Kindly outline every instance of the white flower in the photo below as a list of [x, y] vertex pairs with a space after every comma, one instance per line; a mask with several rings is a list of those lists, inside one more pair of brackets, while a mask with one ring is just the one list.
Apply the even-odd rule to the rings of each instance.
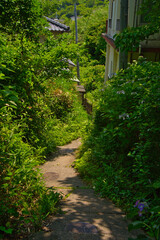
[[119, 119], [121, 119], [126, 120], [124, 119], [129, 118], [129, 114], [125, 113], [121, 114], [123, 115], [119, 115]]
[[125, 91], [123, 90], [119, 91], [117, 91], [117, 94], [125, 94]]

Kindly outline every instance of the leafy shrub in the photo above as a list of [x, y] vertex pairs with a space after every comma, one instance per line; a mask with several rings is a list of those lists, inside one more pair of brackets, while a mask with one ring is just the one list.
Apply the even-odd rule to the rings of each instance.
[[[21, 118], [23, 115], [23, 121], [25, 121], [26, 126], [23, 130], [26, 140], [35, 147], [39, 146], [43, 148], [46, 148], [45, 153], [51, 152], [51, 145], [54, 149], [56, 145], [51, 135], [45, 138], [46, 134], [44, 132], [47, 128], [49, 119], [53, 123], [52, 119], [60, 118], [60, 127], [62, 127], [61, 120], [63, 123], [65, 118], [69, 115], [74, 115], [75, 102], [79, 105], [81, 104], [75, 100], [77, 97], [75, 93], [73, 83], [69, 80], [72, 75], [71, 71], [64, 71], [67, 67], [67, 63], [61, 60], [65, 57], [68, 58], [68, 54], [72, 54], [72, 51], [65, 47], [63, 40], [46, 39], [46, 42], [36, 44], [23, 37], [23, 45], [20, 38], [21, 37], [17, 35], [16, 39], [12, 39], [3, 33], [3, 44], [0, 50], [2, 56], [1, 60], [1, 64], [5, 63], [6, 67], [2, 68], [2, 72], [6, 77], [3, 81], [3, 85], [5, 89], [12, 88], [16, 93], [19, 99], [16, 110], [16, 118]], [[58, 41], [62, 42], [62, 46], [59, 46]], [[54, 121], [57, 127], [58, 121]], [[70, 141], [74, 138], [73, 135], [71, 139], [69, 136]], [[79, 125], [78, 120], [75, 124]], [[51, 143], [47, 142], [50, 138]], [[65, 142], [61, 135], [61, 139]], [[82, 107], [80, 111], [83, 111]], [[22, 52], [22, 47], [23, 49], [23, 55]]]
[[[160, 210], [160, 206], [158, 206], [150, 207], [147, 202], [142, 202], [139, 200], [137, 200], [134, 206], [138, 212], [138, 214], [141, 219], [137, 221], [132, 222], [128, 227], [129, 231], [140, 228], [145, 227], [145, 231], [146, 230], [149, 237], [146, 238], [146, 236], [141, 234], [141, 236], [138, 236], [137, 240], [140, 239], [145, 240], [145, 239], [149, 240], [153, 239], [158, 240], [160, 239], [160, 231], [159, 233], [160, 227], [160, 216], [159, 212]], [[137, 211], [135, 211], [136, 212], [137, 214]]]
[[[86, 50], [86, 54], [89, 55], [90, 60], [89, 58], [88, 64], [89, 63], [91, 59], [97, 61], [97, 64], [102, 65], [105, 63], [105, 59], [106, 43], [104, 39], [103, 39], [101, 35], [106, 32], [106, 21], [108, 13], [108, 7], [106, 6], [103, 8], [98, 8], [86, 17], [85, 18], [83, 17], [79, 19], [79, 27], [80, 37], [80, 41], [84, 43], [83, 47], [83, 51]], [[83, 62], [84, 66], [86, 65], [85, 61], [84, 63]]]
[[57, 204], [61, 196], [52, 189], [47, 190], [43, 182], [42, 177], [36, 166], [44, 161], [45, 156], [49, 153], [54, 151], [57, 145], [62, 145], [71, 141], [76, 138], [80, 137], [83, 130], [83, 125], [87, 120], [87, 114], [83, 109], [78, 99], [73, 82], [69, 80], [72, 75], [71, 71], [66, 71], [67, 63], [61, 60], [65, 57], [68, 58], [69, 52], [69, 48], [64, 48], [57, 44], [59, 40], [47, 39], [43, 44], [34, 42], [29, 40], [22, 35], [10, 36], [4, 33], [2, 36], [0, 51], [1, 58], [0, 61], [0, 127], [0, 155], [1, 159], [0, 164], [0, 236], [7, 235], [14, 238], [16, 234], [21, 234], [25, 235], [29, 230], [34, 230], [39, 229], [44, 218], [49, 214], [57, 211]]
[[[107, 196], [122, 206], [127, 211], [133, 211], [133, 206], [137, 199], [148, 199], [150, 206], [157, 206], [159, 201], [160, 185], [158, 184], [159, 180], [160, 163], [159, 159], [160, 149], [160, 128], [159, 124], [160, 94], [160, 84], [159, 80], [160, 72], [160, 64], [149, 62], [142, 59], [131, 65], [126, 69], [121, 71], [108, 82], [104, 90], [99, 95], [98, 102], [93, 124], [85, 140], [80, 153], [80, 159], [77, 161], [76, 166], [82, 174], [87, 174], [95, 189], [100, 192], [102, 196]], [[156, 193], [159, 197], [154, 197]]]
[[105, 65], [95, 65], [95, 66], [91, 66], [83, 67], [82, 70], [81, 76], [82, 80], [81, 80], [85, 88], [86, 92], [90, 92], [95, 90], [98, 89], [102, 88], [104, 80]]
[[51, 104], [50, 102], [51, 106], [50, 107], [52, 111], [56, 116], [59, 119], [65, 117], [67, 114], [68, 113], [72, 111], [72, 102], [73, 104], [70, 93], [64, 92], [60, 89], [55, 89], [57, 90], [53, 91], [53, 95], [49, 96], [53, 99], [51, 99]]
[[[18, 232], [21, 233], [28, 228], [29, 229], [40, 227], [42, 221], [47, 214], [56, 211], [55, 204], [60, 200], [60, 195], [54, 192], [53, 190], [49, 192], [46, 188], [42, 180], [42, 177], [37, 168], [35, 168], [38, 163], [43, 160], [43, 154], [42, 156], [43, 148], [36, 149], [32, 147], [27, 143], [26, 144], [23, 140], [24, 135], [22, 130], [25, 126], [23, 122], [17, 121], [12, 122], [12, 115], [7, 108], [2, 108], [0, 111], [3, 117], [0, 123], [1, 134], [0, 141], [1, 146], [0, 151], [1, 158], [0, 165], [0, 229], [1, 237], [4, 233], [13, 235]], [[44, 204], [43, 203], [44, 196], [49, 201]], [[43, 208], [46, 205], [45, 209]]]

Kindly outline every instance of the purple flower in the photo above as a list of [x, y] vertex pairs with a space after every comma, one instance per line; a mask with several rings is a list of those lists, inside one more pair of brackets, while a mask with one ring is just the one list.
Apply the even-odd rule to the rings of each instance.
[[135, 208], [136, 206], [139, 210], [138, 214], [140, 215], [138, 216], [142, 216], [142, 211], [143, 213], [144, 208], [148, 208], [148, 204], [145, 202], [140, 202], [140, 200], [137, 200], [134, 206]]
[[140, 201], [141, 200], [137, 200], [134, 206], [135, 207], [137, 207], [139, 205]]
[[141, 203], [139, 203], [138, 208], [141, 213], [145, 207], [145, 204]]

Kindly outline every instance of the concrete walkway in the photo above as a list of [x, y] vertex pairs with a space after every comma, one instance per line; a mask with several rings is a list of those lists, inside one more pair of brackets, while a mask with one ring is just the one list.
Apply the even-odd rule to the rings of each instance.
[[76, 140], [71, 143], [62, 147], [59, 147], [58, 150], [41, 168], [45, 178], [47, 187], [56, 187], [58, 192], [62, 192], [64, 197], [61, 203], [63, 213], [55, 216], [51, 216], [48, 218], [43, 231], [37, 233], [30, 239], [35, 240], [128, 240], [128, 238], [136, 238], [136, 232], [131, 234], [127, 230], [128, 223], [126, 222], [124, 213], [109, 200], [100, 198], [95, 195], [93, 190], [88, 187], [83, 183], [78, 174], [71, 166], [75, 158], [75, 151], [81, 144], [80, 140]]

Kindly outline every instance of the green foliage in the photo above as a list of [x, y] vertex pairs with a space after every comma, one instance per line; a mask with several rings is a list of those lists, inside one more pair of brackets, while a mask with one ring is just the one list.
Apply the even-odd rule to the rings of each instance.
[[105, 61], [106, 42], [102, 37], [102, 33], [106, 32], [106, 21], [108, 14], [108, 8], [107, 6], [103, 8], [97, 8], [95, 13], [94, 10], [89, 16], [80, 18], [78, 22], [78, 27], [80, 35], [80, 42], [83, 42], [82, 48], [86, 50], [86, 54], [90, 56], [91, 60], [95, 60], [97, 61], [97, 65], [103, 64], [106, 62]]
[[72, 107], [73, 102], [69, 93], [65, 92], [64, 92], [60, 89], [56, 89], [53, 93], [52, 91], [51, 99], [51, 103], [50, 101], [51, 107], [52, 113], [53, 111], [58, 119], [63, 118], [67, 115], [70, 111], [71, 113], [73, 105]]
[[86, 90], [86, 92], [95, 91], [93, 90], [99, 89], [103, 86], [104, 78], [104, 73], [105, 69], [104, 65], [96, 65], [94, 66], [82, 67], [81, 70], [81, 76], [82, 82]]
[[[41, 20], [42, 11], [47, 14], [52, 14], [55, 10], [55, 5], [47, 10], [47, 1], [41, 1], [41, 3], [35, 0], [23, 1], [5, 1], [0, 7], [3, 12], [3, 17], [0, 18], [1, 23], [0, 70], [0, 115], [2, 116], [0, 120], [0, 154], [1, 158], [0, 165], [0, 237], [9, 236], [13, 237], [27, 234], [28, 231], [34, 231], [40, 228], [43, 220], [51, 213], [55, 213], [58, 209], [56, 205], [61, 197], [54, 189], [46, 189], [43, 182], [41, 174], [37, 169], [37, 165], [43, 163], [46, 155], [55, 150], [56, 146], [65, 144], [79, 137], [84, 133], [88, 118], [87, 114], [83, 109], [77, 95], [75, 83], [71, 79], [75, 77], [72, 71], [68, 69], [67, 59], [75, 60], [79, 54], [77, 53], [80, 46], [73, 44], [72, 35], [64, 35], [54, 39], [52, 35], [41, 30], [42, 25]], [[101, 86], [102, 78], [103, 66], [99, 65], [97, 59], [90, 63], [90, 69], [84, 72], [84, 82], [88, 77], [90, 72], [94, 70], [94, 74], [98, 74], [98, 84], [95, 79], [91, 80], [88, 90], [94, 90]], [[88, 52], [87, 47], [83, 52]], [[38, 42], [39, 36], [42, 36]], [[90, 56], [86, 58], [90, 60]]]
[[[76, 162], [76, 167], [94, 187], [96, 191], [99, 191], [102, 196], [107, 196], [115, 202], [123, 207], [126, 211], [131, 213], [135, 210], [133, 206], [137, 199], [146, 199], [150, 208], [159, 205], [159, 179], [160, 163], [159, 159], [160, 149], [160, 128], [159, 123], [160, 91], [159, 79], [160, 73], [160, 64], [149, 62], [142, 59], [129, 66], [126, 70], [122, 70], [113, 77], [97, 98], [98, 102], [93, 124], [93, 126], [89, 129], [80, 153], [80, 159]], [[152, 218], [146, 218], [146, 223], [150, 221], [155, 225], [159, 224], [159, 215], [153, 214]]]
[[[27, 127], [24, 129], [27, 140], [36, 147], [38, 143], [42, 147], [46, 146], [45, 140], [42, 136], [46, 123], [46, 119], [51, 117], [64, 118], [69, 113], [74, 112], [73, 102], [75, 101], [76, 96], [73, 85], [73, 83], [68, 79], [73, 76], [71, 72], [67, 70], [67, 63], [61, 59], [68, 58], [73, 54], [68, 45], [66, 49], [67, 42], [63, 43], [61, 40], [61, 45], [57, 46], [59, 40], [49, 39], [43, 44], [36, 44], [25, 39], [23, 39], [23, 56], [21, 52], [21, 42], [18, 37], [15, 41], [5, 41], [6, 37], [4, 35], [4, 44], [1, 50], [1, 56], [2, 54], [1, 62], [6, 64], [6, 68], [12, 69], [9, 71], [3, 67], [2, 72], [6, 75], [7, 81], [3, 80], [3, 84], [7, 89], [9, 84], [15, 90], [18, 96], [19, 100], [16, 111], [18, 116], [23, 116]], [[63, 91], [61, 90], [63, 85], [65, 86]], [[51, 143], [55, 146], [52, 139]], [[62, 85], [58, 83], [62, 81]], [[59, 92], [62, 94], [57, 94]]]
[[57, 9], [58, 7], [59, 9], [60, 4], [59, 0], [57, 3], [57, 1], [45, 0], [40, 0], [40, 1], [42, 8], [42, 9], [44, 16], [51, 17], [53, 16], [51, 15], [54, 15]]
[[0, 20], [0, 30], [7, 32], [11, 34], [16, 33], [20, 33], [31, 38], [35, 38], [36, 34], [41, 31], [40, 30], [41, 26], [42, 18], [41, 19], [42, 14], [39, 2], [38, 0], [2, 0], [0, 4], [0, 13], [1, 11]]
[[[0, 157], [0, 237], [11, 235], [13, 238], [17, 235], [25, 235], [30, 231], [34, 231], [40, 228], [42, 222], [50, 213], [54, 213], [58, 210], [56, 205], [61, 197], [54, 189], [47, 190], [43, 182], [42, 177], [36, 166], [44, 161], [46, 155], [54, 151], [57, 145], [62, 145], [80, 137], [84, 129], [83, 125], [87, 122], [87, 114], [83, 109], [78, 99], [74, 84], [70, 79], [73, 78], [72, 71], [68, 70], [68, 64], [64, 59], [72, 58], [76, 56], [74, 44], [70, 44], [69, 39], [62, 37], [55, 39], [47, 33], [42, 43], [33, 41], [32, 36], [33, 25], [27, 22], [26, 26], [28, 30], [24, 34], [18, 33], [26, 16], [22, 17], [22, 22], [18, 22], [17, 28], [13, 27], [20, 15], [16, 16], [17, 11], [24, 5], [24, 2], [14, 1], [15, 3], [1, 6], [7, 15], [17, 3], [17, 7], [13, 12], [11, 18], [14, 21], [6, 23], [1, 31], [0, 62]], [[29, 10], [26, 7], [26, 15]], [[40, 36], [40, 28], [37, 28]], [[33, 9], [36, 6], [32, 5]], [[33, 13], [33, 18], [36, 17]]]
[[136, 28], [128, 28], [124, 30], [123, 31], [122, 33], [115, 35], [116, 39], [115, 38], [115, 43], [116, 47], [121, 49], [123, 51], [127, 51], [125, 52], [131, 51], [135, 51], [138, 49], [140, 42], [148, 38], [149, 38], [150, 35], [154, 35], [153, 34], [158, 32], [159, 30], [160, 25], [158, 24], [153, 26], [152, 24], [148, 24], [148, 25], [141, 26]]
[[160, 22], [160, 15], [159, 11], [160, 3], [158, 0], [143, 0], [141, 5], [140, 8], [139, 13], [143, 15], [144, 21], [150, 23], [155, 24], [159, 24]]
[[[160, 238], [160, 208], [159, 204], [158, 206], [151, 207], [145, 202], [141, 202], [138, 200], [135, 205], [134, 207], [139, 208], [139, 217], [140, 215], [143, 218], [140, 221], [135, 221], [131, 223], [128, 227], [129, 231], [140, 228], [145, 227], [145, 228], [147, 232], [148, 236], [152, 237], [150, 239], [149, 237], [146, 239], [150, 240], [154, 238], [155, 240], [159, 240]], [[141, 239], [139, 236], [136, 240], [140, 239], [145, 240], [147, 236], [141, 235]]]
[[[10, 107], [15, 108], [18, 101], [17, 93], [14, 90], [13, 86], [5, 86], [3, 83], [3, 82], [5, 79], [6, 78], [4, 73], [0, 69], [0, 81], [1, 81], [0, 85], [1, 89], [0, 90], [0, 108], [4, 107], [5, 105], [12, 106]], [[4, 71], [4, 69], [8, 71], [9, 71], [4, 64], [3, 66], [2, 64], [1, 69], [3, 69]]]
[[[25, 123], [20, 120], [12, 120], [14, 117], [14, 112], [11, 111], [9, 107], [2, 107], [0, 111], [2, 118], [0, 122], [0, 130], [1, 134], [0, 141], [0, 154], [1, 158], [0, 165], [0, 226], [0, 234], [12, 234], [13, 237], [15, 233], [24, 234], [27, 228], [31, 230], [39, 228], [46, 214], [52, 213], [56, 211], [55, 204], [59, 201], [60, 195], [54, 192], [53, 190], [49, 192], [45, 187], [41, 179], [41, 175], [38, 170], [35, 168], [38, 163], [43, 160], [43, 148], [36, 149], [24, 141], [24, 137], [23, 128], [25, 128]], [[46, 211], [43, 210], [44, 208], [43, 200], [45, 196], [49, 199], [46, 203]]]
[[77, 5], [77, 10], [78, 16], [89, 16], [93, 11], [93, 9], [95, 9], [99, 6], [105, 7], [108, 2], [108, 0], [71, 0], [60, 0], [60, 4], [58, 10], [57, 8], [57, 12], [59, 19], [60, 17], [62, 18], [67, 17], [69, 18], [73, 16], [74, 14], [74, 3], [78, 4]]

